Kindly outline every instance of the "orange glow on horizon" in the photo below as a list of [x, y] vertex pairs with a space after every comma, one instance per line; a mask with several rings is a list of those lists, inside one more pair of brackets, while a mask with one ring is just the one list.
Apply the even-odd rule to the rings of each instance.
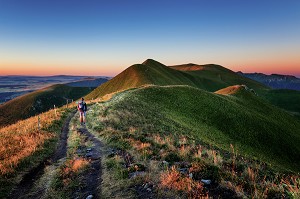
[[239, 71], [241, 71], [245, 73], [255, 73], [253, 72], [268, 74], [278, 74], [289, 75], [300, 76], [300, 61], [299, 64], [295, 63], [291, 63], [287, 62], [286, 63], [280, 62], [276, 62], [278, 63], [264, 63], [242, 64], [241, 65], [233, 64], [230, 66], [228, 68], [236, 72]]
[[18, 66], [11, 64], [5, 64], [5, 67], [2, 63], [0, 66], [1, 68], [0, 75], [26, 75], [41, 76], [62, 75], [77, 75], [82, 76], [80, 75], [87, 76], [115, 76], [119, 71], [111, 68], [113, 67], [93, 66], [75, 65], [71, 66], [59, 65], [54, 66], [46, 65], [41, 65], [37, 66], [37, 65], [24, 64]]
[[[114, 76], [120, 73], [128, 67], [134, 63], [126, 65], [118, 66], [112, 66], [92, 65], [85, 65], [81, 63], [77, 64], [72, 64], [72, 66], [65, 64], [55, 64], [55, 66], [52, 64], [43, 64], [23, 63], [25, 64], [18, 63], [14, 64], [10, 63], [0, 63], [0, 75], [29, 75], [40, 76], [63, 75], [75, 75], [98, 76]], [[255, 61], [249, 61], [248, 64], [238, 64], [242, 61], [236, 62], [230, 62], [216, 63], [236, 72], [241, 71], [245, 73], [251, 73], [255, 72], [269, 74], [275, 74], [294, 75], [300, 77], [300, 63], [292, 62], [291, 60], [286, 62], [282, 61], [265, 62]], [[175, 65], [179, 63], [174, 63], [170, 64], [162, 62], [163, 64], [170, 65]], [[199, 61], [194, 63], [201, 65], [205, 63]]]

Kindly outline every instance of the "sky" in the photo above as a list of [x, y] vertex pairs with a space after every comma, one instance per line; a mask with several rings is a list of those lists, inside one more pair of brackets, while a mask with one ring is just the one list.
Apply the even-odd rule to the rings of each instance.
[[175, 0], [154, 0], [148, 1], [134, 0], [5, 0], [0, 0], [0, 75], [55, 75], [60, 74], [83, 75], [99, 75], [114, 76], [134, 63], [141, 63], [149, 57], [167, 65], [173, 65], [187, 63], [205, 64], [210, 63], [219, 64], [234, 71], [288, 74], [300, 76], [300, 0], [294, 0]]

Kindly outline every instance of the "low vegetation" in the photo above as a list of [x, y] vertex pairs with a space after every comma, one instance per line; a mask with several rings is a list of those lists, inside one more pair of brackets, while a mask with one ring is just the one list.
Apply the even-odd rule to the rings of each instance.
[[283, 89], [275, 89], [273, 90], [269, 90], [269, 91], [264, 93], [262, 96], [263, 97], [269, 101], [271, 103], [277, 106], [290, 112], [294, 115], [296, 115], [299, 119], [300, 117], [300, 91], [291, 90]]
[[56, 169], [55, 174], [51, 180], [51, 186], [50, 190], [47, 194], [47, 197], [52, 198], [67, 198], [74, 197], [83, 198], [79, 190], [82, 186], [83, 174], [85, 170], [89, 168], [90, 163], [88, 159], [86, 159], [84, 155], [84, 151], [91, 146], [90, 142], [86, 141], [86, 136], [79, 133], [78, 130], [78, 114], [70, 122], [69, 132], [67, 144], [67, 156]]
[[45, 113], [17, 122], [17, 123], [0, 129], [0, 194], [1, 192], [0, 198], [7, 196], [15, 185], [19, 183], [24, 175], [33, 168], [37, 166], [53, 153], [57, 141], [60, 133], [62, 124], [69, 112], [67, 109], [58, 109], [56, 110], [51, 110]]
[[[297, 144], [292, 146], [292, 139], [287, 144], [281, 137], [280, 141], [270, 137], [268, 143], [264, 142], [270, 149], [263, 148], [259, 143], [265, 139], [259, 138], [255, 131], [263, 129], [266, 137], [270, 132], [277, 137], [284, 130], [286, 135], [299, 139], [296, 133], [299, 123], [291, 116], [259, 99], [253, 94], [245, 90], [240, 91], [228, 96], [213, 94], [190, 87], [182, 86], [154, 87], [156, 86], [132, 90], [117, 94], [109, 101], [95, 104], [88, 115], [88, 128], [107, 143], [110, 147], [105, 158], [106, 169], [103, 175], [111, 176], [107, 179], [103, 178], [103, 185], [118, 183], [118, 187], [112, 187], [109, 192], [103, 192], [105, 198], [132, 194], [132, 190], [136, 196], [143, 197], [150, 196], [160, 198], [205, 198], [213, 196], [217, 197], [238, 198], [250, 197], [254, 198], [299, 197], [299, 176], [296, 172], [299, 161]], [[278, 123], [290, 125], [290, 130], [282, 129], [275, 125]], [[290, 147], [290, 149], [282, 149], [281, 144]], [[282, 157], [276, 147], [283, 151]], [[294, 161], [290, 161], [288, 157], [292, 157]], [[300, 143], [297, 139], [294, 143]], [[267, 111], [268, 115], [263, 115]], [[122, 186], [122, 190], [117, 188]]]

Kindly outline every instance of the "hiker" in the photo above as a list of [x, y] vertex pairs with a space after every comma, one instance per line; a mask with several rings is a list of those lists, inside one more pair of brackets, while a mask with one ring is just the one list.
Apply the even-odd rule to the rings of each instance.
[[80, 102], [78, 104], [77, 108], [79, 112], [80, 116], [80, 120], [81, 126], [83, 123], [84, 125], [86, 121], [85, 117], [86, 117], [87, 106], [84, 100], [84, 98], [82, 98]]

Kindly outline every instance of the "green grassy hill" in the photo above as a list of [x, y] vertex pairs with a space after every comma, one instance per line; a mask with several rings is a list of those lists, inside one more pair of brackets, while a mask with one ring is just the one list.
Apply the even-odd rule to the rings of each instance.
[[174, 70], [179, 68], [175, 67], [177, 66], [168, 67], [152, 59], [149, 59], [144, 62], [145, 63], [133, 65], [128, 68], [118, 75], [109, 81], [100, 86], [88, 95], [87, 98], [89, 99], [101, 97], [107, 94], [116, 92], [132, 88], [139, 87], [143, 85], [149, 84], [158, 85], [187, 85], [203, 89], [210, 91], [215, 91], [222, 88], [233, 85], [238, 84], [244, 84], [251, 88], [259, 90], [267, 89], [267, 87], [259, 83], [254, 81], [247, 78], [242, 77], [231, 71], [221, 66], [215, 65], [206, 65], [209, 70], [193, 71], [188, 71]]
[[232, 71], [219, 65], [211, 64], [202, 65], [192, 64], [188, 64], [172, 66], [166, 66], [152, 59], [149, 59], [141, 64], [136, 64], [131, 66], [109, 81], [101, 85], [85, 97], [88, 99], [95, 99], [113, 93], [143, 86], [144, 85], [187, 85], [213, 92], [234, 85], [244, 85], [253, 90], [258, 96], [263, 98], [272, 104], [291, 112], [298, 117], [300, 117], [300, 109], [298, 101], [300, 101], [300, 92], [281, 89], [282, 90], [274, 90], [256, 81], [243, 77]]
[[48, 110], [56, 105], [57, 108], [65, 104], [67, 99], [73, 99], [75, 100], [91, 92], [91, 89], [87, 88], [70, 87], [62, 84], [57, 84], [59, 85], [55, 85], [21, 96], [16, 98], [5, 103], [0, 105], [0, 127], [15, 123], [19, 120], [27, 118], [37, 114]]
[[189, 64], [170, 66], [169, 67], [176, 70], [183, 71], [186, 73], [191, 75], [195, 79], [199, 79], [202, 83], [204, 85], [204, 89], [208, 91], [214, 91], [233, 85], [239, 84], [243, 84], [255, 90], [259, 93], [264, 91], [269, 88], [260, 83], [250, 79], [246, 78], [242, 78], [234, 72], [230, 70], [219, 65], [212, 64], [200, 65], [189, 63], [191, 64]]
[[[152, 86], [133, 90], [118, 94], [112, 101], [112, 104], [108, 110], [113, 116], [117, 122], [113, 126], [119, 126], [123, 130], [127, 128], [142, 129], [148, 133], [156, 133], [158, 132], [169, 133], [180, 136], [185, 135], [194, 139], [203, 141], [229, 151], [230, 144], [235, 145], [241, 154], [259, 159], [270, 163], [284, 169], [290, 169], [295, 171], [299, 171], [300, 165], [300, 124], [298, 120], [281, 110], [261, 99], [242, 86], [237, 86], [235, 90], [229, 94], [225, 92], [216, 92], [221, 94], [211, 93], [206, 91], [188, 86]], [[115, 123], [112, 119], [109, 123]]]

